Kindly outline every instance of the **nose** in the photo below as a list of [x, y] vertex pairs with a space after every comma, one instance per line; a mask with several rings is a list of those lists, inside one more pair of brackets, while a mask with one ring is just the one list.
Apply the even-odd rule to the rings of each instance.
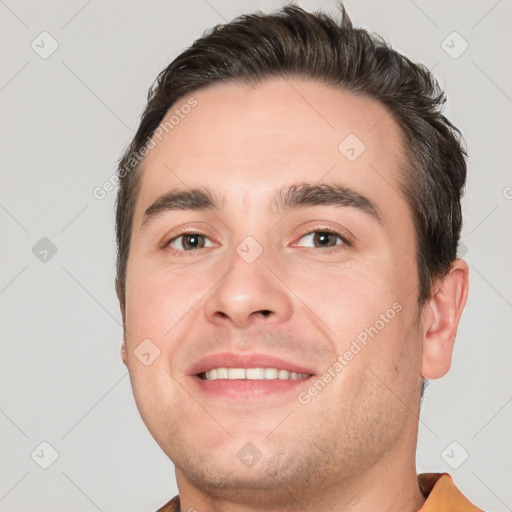
[[205, 313], [208, 321], [217, 325], [245, 328], [255, 325], [276, 325], [289, 319], [292, 313], [292, 303], [289, 291], [284, 283], [275, 275], [278, 265], [272, 264], [272, 272], [267, 266], [270, 262], [268, 257], [263, 253], [254, 261], [249, 263], [241, 257], [238, 253], [234, 252], [230, 259], [230, 265], [224, 276], [214, 288], [205, 303]]

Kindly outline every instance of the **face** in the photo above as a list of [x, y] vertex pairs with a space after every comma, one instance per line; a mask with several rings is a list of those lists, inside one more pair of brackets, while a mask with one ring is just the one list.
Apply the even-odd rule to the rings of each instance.
[[399, 128], [387, 110], [376, 101], [311, 81], [274, 79], [258, 85], [222, 84], [202, 90], [174, 106], [165, 118], [169, 133], [161, 130], [145, 160], [135, 212], [127, 273], [125, 314], [126, 338], [125, 355], [138, 408], [150, 432], [175, 465], [179, 482], [214, 492], [275, 491], [285, 484], [298, 490], [323, 489], [404, 453], [414, 457], [421, 361], [421, 335], [417, 304], [418, 274], [415, 253], [416, 242], [411, 214], [398, 188], [405, 161]]

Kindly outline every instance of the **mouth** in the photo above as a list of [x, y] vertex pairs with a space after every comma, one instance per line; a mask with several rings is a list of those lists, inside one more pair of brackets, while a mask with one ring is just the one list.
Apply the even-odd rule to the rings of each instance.
[[245, 368], [231, 368], [220, 367], [216, 368], [212, 368], [208, 371], [199, 373], [196, 376], [203, 380], [213, 381], [222, 379], [225, 380], [248, 380], [252, 381], [273, 380], [281, 380], [285, 381], [292, 380], [302, 380], [312, 376], [312, 374], [295, 372], [277, 368], [265, 368], [261, 367]]
[[207, 356], [189, 368], [188, 375], [192, 377], [194, 382], [198, 389], [212, 397], [244, 400], [269, 397], [271, 395], [275, 395], [277, 399], [288, 392], [289, 397], [291, 392], [311, 379], [316, 374], [313, 370], [302, 365], [273, 356], [262, 354], [232, 353], [221, 353]]
[[206, 356], [188, 368], [187, 375], [196, 376], [204, 380], [216, 380], [220, 379], [233, 380], [301, 380], [316, 373], [311, 369], [296, 362], [289, 361], [273, 355], [257, 353], [224, 352]]

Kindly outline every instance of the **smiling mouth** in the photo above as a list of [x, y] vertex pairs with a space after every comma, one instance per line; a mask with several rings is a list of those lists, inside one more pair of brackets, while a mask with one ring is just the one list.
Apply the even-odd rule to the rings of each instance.
[[202, 372], [196, 375], [198, 377], [202, 380], [206, 380], [210, 381], [217, 380], [250, 380], [254, 381], [269, 380], [303, 380], [312, 376], [311, 374], [294, 372], [277, 368], [264, 368], [260, 367], [252, 368], [230, 368], [221, 367], [217, 368], [213, 368], [205, 372]]

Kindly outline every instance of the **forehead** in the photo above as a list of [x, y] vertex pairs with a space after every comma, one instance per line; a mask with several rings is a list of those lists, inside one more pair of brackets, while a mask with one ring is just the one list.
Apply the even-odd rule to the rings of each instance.
[[381, 202], [386, 200], [403, 201], [398, 191], [398, 184], [405, 160], [400, 129], [389, 111], [378, 101], [314, 81], [291, 78], [278, 78], [251, 85], [231, 82], [218, 84], [195, 92], [181, 100], [170, 109], [161, 124], [159, 135], [153, 135], [154, 147], [144, 159], [136, 216], [141, 216], [141, 209], [168, 189], [205, 185], [219, 191], [221, 196], [234, 192], [241, 202], [253, 195], [269, 194], [280, 185], [306, 181], [315, 182], [333, 182], [359, 189]]

